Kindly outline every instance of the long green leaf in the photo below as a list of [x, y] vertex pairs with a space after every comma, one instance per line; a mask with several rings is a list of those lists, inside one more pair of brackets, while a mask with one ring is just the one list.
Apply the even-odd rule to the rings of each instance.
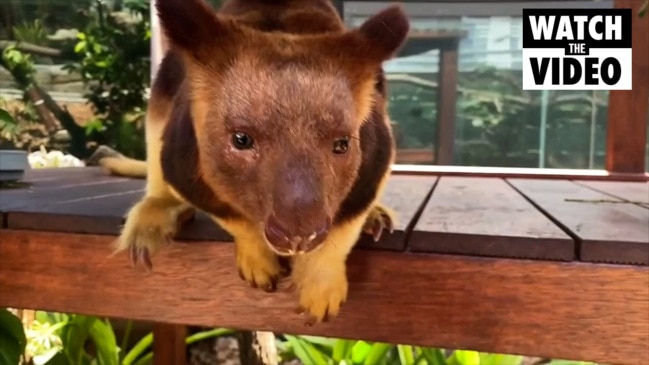
[[355, 364], [362, 364], [369, 354], [372, 348], [372, 345], [365, 341], [356, 341], [352, 348], [351, 353], [351, 361]]
[[337, 340], [329, 338], [318, 336], [302, 335], [297, 336], [297, 337], [308, 342], [326, 347], [332, 350], [336, 341]]
[[453, 355], [456, 358], [460, 365], [481, 365], [480, 360], [480, 355], [478, 352], [469, 350], [456, 350]]
[[[124, 356], [121, 365], [141, 365], [150, 363], [152, 359], [153, 353], [149, 352], [142, 356], [145, 351], [150, 348], [153, 342], [153, 333], [149, 333], [138, 341], [134, 347]], [[218, 337], [234, 333], [234, 330], [222, 328], [214, 328], [216, 329], [198, 332], [186, 337], [185, 343], [189, 345], [202, 340], [215, 337]]]
[[236, 331], [230, 329], [222, 328], [215, 328], [215, 329], [198, 332], [191, 335], [186, 338], [186, 344], [190, 344], [210, 338], [219, 337], [226, 335], [232, 334]]
[[149, 365], [152, 363], [153, 357], [153, 352], [149, 352], [143, 356], [136, 361], [134, 365]]
[[120, 344], [120, 355], [119, 353], [120, 359], [124, 357], [126, 353], [126, 349], [130, 336], [132, 329], [133, 324], [133, 320], [128, 320], [125, 327]]
[[92, 338], [96, 348], [99, 363], [103, 365], [118, 365], [119, 361], [119, 350], [114, 332], [108, 320], [103, 321], [97, 318], [96, 318], [89, 329], [89, 334]]
[[321, 365], [325, 365], [330, 363], [331, 359], [327, 356], [321, 352], [310, 343], [300, 338], [295, 336], [285, 335], [286, 339], [290, 342], [296, 355], [304, 364]]
[[127, 353], [122, 361], [122, 365], [132, 365], [138, 357], [152, 345], [153, 341], [153, 333], [149, 333], [138, 341], [134, 347]]
[[342, 339], [336, 339], [333, 346], [332, 357], [335, 362], [339, 363], [343, 360], [348, 359], [350, 354], [351, 354], [351, 350], [354, 345], [356, 341], [352, 340]]
[[90, 332], [90, 329], [97, 318], [81, 315], [73, 316], [68, 325], [64, 327], [64, 335], [62, 335], [63, 347], [66, 355], [71, 364], [82, 364], [84, 359], [85, 351], [84, 346]]
[[412, 365], [414, 364], [414, 360], [413, 347], [409, 345], [397, 345], [397, 347], [401, 364], [402, 365]]
[[388, 352], [393, 346], [389, 344], [376, 342], [372, 344], [372, 346], [363, 363], [363, 365], [375, 365], [379, 363], [386, 356]]
[[520, 365], [523, 360], [523, 356], [515, 355], [504, 354], [490, 353], [479, 353], [480, 361], [480, 365]]
[[[421, 348], [422, 354], [426, 360], [428, 365], [447, 365], [446, 359], [441, 349], [431, 348]], [[499, 365], [504, 365], [503, 363]]]

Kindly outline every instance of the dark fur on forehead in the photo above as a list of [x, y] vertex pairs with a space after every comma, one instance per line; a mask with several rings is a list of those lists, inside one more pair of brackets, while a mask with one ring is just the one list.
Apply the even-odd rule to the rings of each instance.
[[156, 4], [163, 29], [171, 41], [171, 46], [182, 49], [202, 64], [218, 61], [246, 50], [257, 52], [275, 48], [278, 42], [288, 42], [309, 54], [309, 58], [317, 59], [320, 55], [337, 55], [338, 61], [350, 65], [354, 64], [358, 67], [375, 67], [393, 56], [401, 46], [405, 39], [409, 30], [409, 23], [401, 7], [397, 5], [389, 7], [368, 19], [357, 29], [347, 30], [331, 5], [320, 0], [281, 0], [273, 3], [259, 0], [230, 0], [218, 14], [206, 4], [204, 0], [156, 0]]

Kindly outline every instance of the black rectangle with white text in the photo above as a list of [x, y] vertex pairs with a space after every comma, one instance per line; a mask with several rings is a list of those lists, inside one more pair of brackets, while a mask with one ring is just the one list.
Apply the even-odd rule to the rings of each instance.
[[523, 90], [632, 90], [632, 9], [609, 9], [523, 9]]

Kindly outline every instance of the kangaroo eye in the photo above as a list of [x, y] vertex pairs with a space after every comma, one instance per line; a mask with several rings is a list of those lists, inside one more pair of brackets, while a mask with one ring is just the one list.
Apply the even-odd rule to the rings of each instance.
[[335, 140], [333, 146], [333, 152], [337, 154], [343, 154], [347, 152], [349, 147], [349, 137], [342, 137]]
[[252, 137], [245, 133], [241, 132], [236, 132], [232, 134], [232, 143], [234, 147], [240, 150], [243, 150], [252, 148], [254, 144]]

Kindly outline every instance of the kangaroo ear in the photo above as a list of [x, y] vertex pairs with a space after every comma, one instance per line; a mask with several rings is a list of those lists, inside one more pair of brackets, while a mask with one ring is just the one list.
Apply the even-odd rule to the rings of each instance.
[[376, 62], [382, 62], [394, 56], [402, 46], [408, 34], [410, 27], [409, 20], [400, 5], [393, 5], [368, 18], [360, 27], [352, 31], [354, 33], [362, 39], [363, 46], [358, 50], [364, 53], [364, 57], [369, 57]]
[[162, 27], [171, 44], [189, 53], [197, 58], [213, 45], [227, 36], [229, 32], [228, 23], [218, 18], [215, 11], [203, 0], [156, 0], [155, 4]]

